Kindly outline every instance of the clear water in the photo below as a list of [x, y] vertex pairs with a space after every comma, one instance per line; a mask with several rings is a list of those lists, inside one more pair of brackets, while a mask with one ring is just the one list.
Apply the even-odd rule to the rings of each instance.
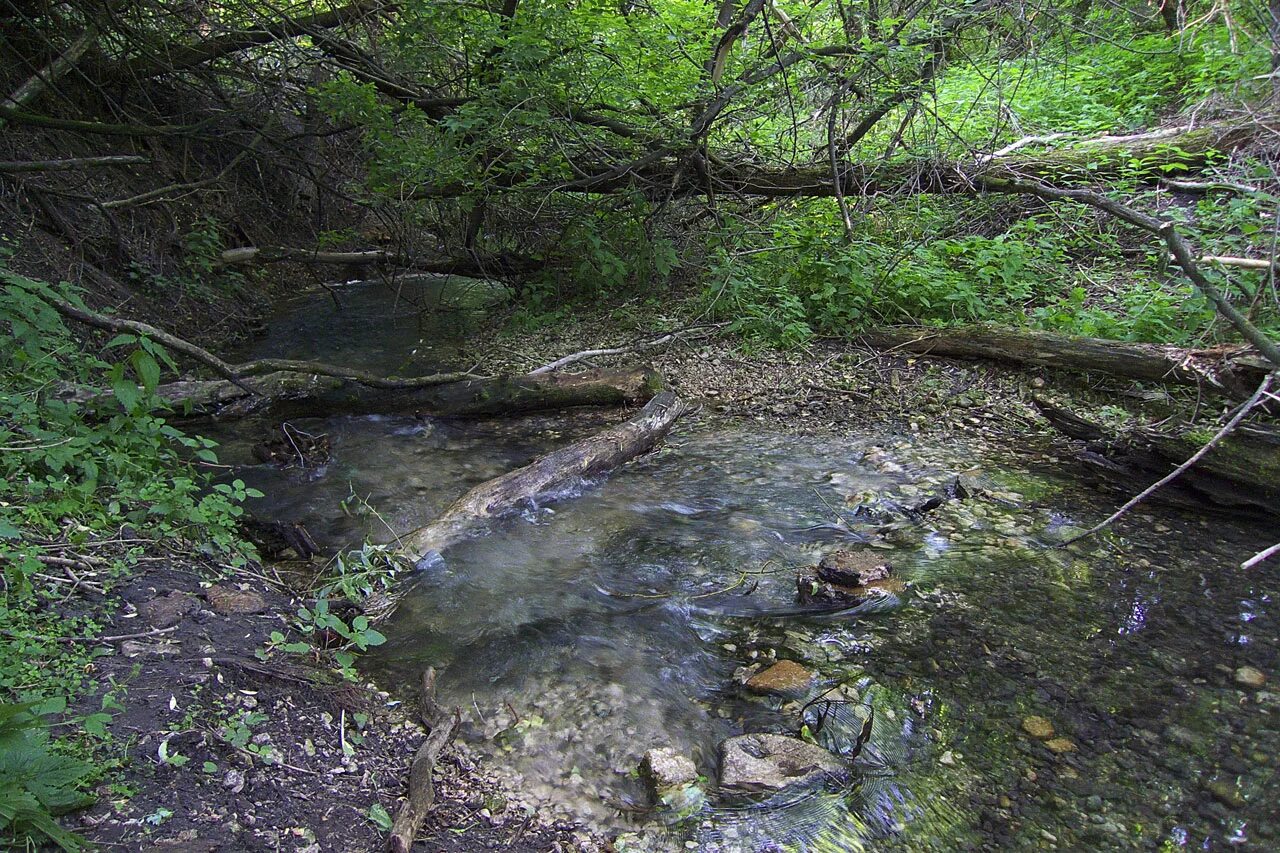
[[[388, 687], [410, 690], [424, 664], [441, 668], [441, 698], [464, 709], [466, 742], [533, 804], [665, 850], [687, 841], [707, 850], [1006, 849], [1275, 849], [1280, 843], [1276, 806], [1280, 708], [1276, 565], [1241, 572], [1239, 562], [1277, 538], [1275, 527], [1142, 509], [1122, 523], [1123, 536], [1065, 550], [1046, 547], [1113, 506], [1080, 484], [1071, 465], [1034, 449], [937, 444], [934, 438], [807, 438], [704, 418], [683, 421], [661, 450], [560, 502], [533, 508], [451, 551], [419, 577], [385, 631], [391, 639], [368, 659]], [[259, 467], [244, 474], [271, 494], [265, 514], [306, 521], [313, 534], [333, 547], [418, 526], [470, 486], [599, 426], [609, 413], [487, 422], [426, 422], [405, 418], [342, 418], [305, 425], [331, 435], [334, 461], [306, 478]], [[746, 695], [734, 672], [774, 657], [799, 660], [821, 673], [812, 695], [842, 685], [850, 700], [817, 733], [824, 746], [846, 747], [869, 707], [875, 709], [872, 738], [849, 783], [753, 801], [710, 795], [706, 808], [683, 822], [652, 810], [634, 770], [648, 748], [668, 745], [691, 757], [714, 784], [719, 742], [751, 731], [797, 732], [801, 703]], [[881, 549], [908, 589], [875, 607], [822, 616], [796, 614], [795, 570], [829, 547], [866, 541]], [[914, 519], [898, 512], [963, 472], [986, 491]], [[1046, 717], [1075, 750], [1058, 755], [1020, 729], [1029, 714]], [[1262, 691], [1236, 685], [1234, 671], [1245, 664], [1267, 673]], [[378, 513], [345, 515], [338, 504], [354, 492]]]

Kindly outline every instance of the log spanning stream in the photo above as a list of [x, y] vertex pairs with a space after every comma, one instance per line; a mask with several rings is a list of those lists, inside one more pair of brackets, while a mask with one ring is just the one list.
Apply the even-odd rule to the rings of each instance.
[[[464, 745], [517, 791], [507, 809], [536, 808], [576, 818], [657, 849], [755, 850], [966, 849], [989, 842], [1000, 848], [1111, 849], [1277, 847], [1280, 749], [1280, 581], [1273, 565], [1242, 572], [1238, 563], [1274, 540], [1274, 530], [1155, 508], [1133, 514], [1118, 537], [1064, 550], [1046, 548], [1114, 506], [1080, 484], [1075, 469], [1046, 450], [920, 437], [806, 438], [704, 415], [683, 421], [658, 451], [620, 470], [581, 495], [528, 510], [425, 567], [385, 630], [390, 641], [367, 658], [387, 684], [414, 685], [424, 664], [438, 667], [440, 703], [462, 707]], [[303, 522], [323, 546], [337, 548], [419, 526], [467, 489], [619, 417], [595, 412], [505, 420], [441, 421], [379, 416], [303, 421], [294, 426], [329, 438], [332, 460], [307, 474], [258, 465], [240, 474], [269, 494], [258, 513]], [[718, 790], [720, 743], [749, 732], [807, 733], [833, 752], [847, 751], [872, 708], [871, 738], [847, 775], [814, 787], [748, 796]], [[856, 610], [820, 615], [797, 606], [797, 572], [832, 549], [873, 548], [904, 587]], [[691, 757], [705, 780], [706, 803], [655, 811], [634, 768], [652, 746]], [[750, 692], [741, 680], [777, 660], [794, 660], [814, 676], [789, 696]], [[311, 307], [309, 340], [361, 347], [347, 312]], [[959, 475], [969, 494], [920, 514], [901, 511], [945, 490]], [[333, 357], [300, 345], [295, 354]], [[822, 694], [840, 701], [804, 706]]]

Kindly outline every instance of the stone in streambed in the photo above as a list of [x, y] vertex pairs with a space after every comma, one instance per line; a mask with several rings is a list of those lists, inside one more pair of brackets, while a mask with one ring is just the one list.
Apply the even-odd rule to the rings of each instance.
[[745, 686], [749, 691], [760, 694], [797, 694], [807, 690], [814, 680], [814, 672], [793, 661], [782, 660], [748, 679]]
[[640, 765], [640, 772], [652, 785], [656, 792], [694, 782], [697, 778], [697, 770], [692, 760], [672, 749], [663, 747], [650, 749], [645, 754]]
[[639, 770], [650, 786], [650, 793], [662, 820], [669, 823], [678, 823], [700, 812], [705, 802], [705, 793], [700, 786], [696, 767], [691, 759], [669, 748], [651, 748], [643, 757]]
[[1055, 729], [1052, 723], [1046, 718], [1039, 716], [1028, 716], [1022, 720], [1022, 727], [1025, 732], [1036, 739], [1043, 740], [1047, 740], [1054, 737]]
[[1235, 670], [1234, 677], [1236, 683], [1242, 686], [1253, 689], [1261, 689], [1266, 684], [1266, 677], [1264, 673], [1254, 667], [1248, 666], [1243, 666]]
[[720, 786], [727, 790], [741, 792], [763, 792], [780, 790], [793, 786], [810, 784], [828, 776], [845, 774], [848, 769], [846, 764], [837, 756], [819, 747], [793, 737], [774, 734], [755, 733], [729, 738], [721, 744]]
[[873, 582], [886, 580], [890, 575], [891, 567], [880, 555], [868, 550], [836, 550], [823, 556], [817, 567], [817, 574], [820, 579], [829, 583], [849, 587], [863, 587]]
[[1075, 751], [1077, 748], [1075, 743], [1069, 739], [1064, 737], [1058, 737], [1046, 741], [1045, 746], [1051, 751], [1056, 754], [1063, 754]]

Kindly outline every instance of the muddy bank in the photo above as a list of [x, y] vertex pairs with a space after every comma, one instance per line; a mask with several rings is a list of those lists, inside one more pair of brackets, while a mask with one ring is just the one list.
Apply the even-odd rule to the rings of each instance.
[[[177, 552], [152, 553], [141, 571], [100, 605], [109, 613], [91, 676], [111, 688], [114, 704], [105, 752], [122, 765], [98, 788], [99, 804], [67, 821], [89, 841], [110, 848], [197, 851], [371, 851], [385, 848], [385, 815], [394, 815], [405, 790], [409, 761], [425, 734], [409, 708], [367, 682], [343, 680], [315, 654], [285, 654], [280, 644], [303, 640], [292, 626], [298, 610], [314, 601], [294, 592], [276, 568], [253, 566], [231, 573]], [[423, 849], [468, 851], [477, 849], [546, 850], [579, 845], [583, 837], [572, 828], [514, 808], [464, 749], [449, 749], [438, 769], [438, 804], [422, 835]], [[86, 698], [84, 712], [97, 712], [100, 698]]]

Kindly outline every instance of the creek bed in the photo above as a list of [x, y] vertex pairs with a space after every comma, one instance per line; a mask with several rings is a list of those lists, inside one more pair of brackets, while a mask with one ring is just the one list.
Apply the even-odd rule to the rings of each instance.
[[[661, 449], [595, 484], [584, 495], [527, 510], [423, 569], [385, 631], [390, 641], [364, 659], [385, 685], [413, 685], [425, 664], [441, 668], [440, 701], [465, 709], [464, 747], [511, 783], [513, 809], [536, 809], [577, 819], [637, 847], [720, 849], [1018, 849], [1276, 848], [1277, 757], [1280, 740], [1275, 568], [1240, 571], [1239, 562], [1274, 539], [1274, 529], [1145, 507], [1123, 521], [1123, 532], [1063, 550], [1049, 547], [1110, 509], [1051, 450], [930, 436], [812, 437], [704, 416], [684, 420]], [[439, 421], [402, 417], [335, 418], [301, 425], [330, 437], [333, 459], [304, 477], [259, 466], [242, 474], [270, 496], [254, 508], [267, 517], [304, 521], [322, 544], [335, 548], [421, 525], [467, 488], [599, 427], [612, 414], [580, 414], [501, 421]], [[777, 659], [795, 660], [819, 673], [809, 696], [843, 685], [853, 708], [874, 708], [873, 734], [848, 783], [746, 801], [716, 794], [717, 746], [726, 737], [751, 731], [797, 732], [801, 700], [754, 696], [741, 689], [742, 668]], [[857, 543], [877, 548], [907, 587], [871, 608], [820, 617], [796, 614], [796, 566], [814, 564], [826, 550]], [[645, 750], [659, 745], [692, 757], [711, 785], [707, 807], [682, 821], [653, 813], [635, 770]], [[959, 474], [976, 494], [914, 517], [899, 510], [939, 491]], [[1028, 716], [1049, 720], [1058, 743], [1026, 733]], [[1248, 665], [1267, 675], [1262, 689], [1237, 684], [1237, 670]]]

